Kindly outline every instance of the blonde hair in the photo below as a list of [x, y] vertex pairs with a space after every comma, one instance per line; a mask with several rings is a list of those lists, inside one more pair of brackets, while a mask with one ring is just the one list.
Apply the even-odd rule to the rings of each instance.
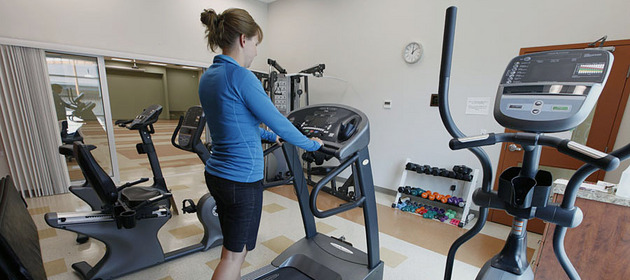
[[205, 9], [201, 14], [200, 20], [206, 27], [205, 35], [206, 35], [208, 47], [214, 52], [217, 47], [223, 50], [231, 48], [237, 38], [242, 34], [251, 39], [254, 36], [258, 36], [258, 41], [261, 42], [263, 38], [263, 33], [260, 27], [246, 10], [236, 8], [226, 9], [223, 13], [218, 14], [212, 9]]

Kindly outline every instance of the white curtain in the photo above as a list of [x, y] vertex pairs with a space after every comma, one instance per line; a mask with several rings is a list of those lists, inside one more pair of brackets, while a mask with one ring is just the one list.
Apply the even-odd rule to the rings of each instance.
[[67, 192], [70, 181], [66, 165], [63, 156], [59, 154], [58, 147], [61, 143], [59, 128], [57, 123], [44, 50], [23, 47], [0, 45], [0, 132], [6, 153], [11, 175], [17, 187], [25, 196], [34, 197]]

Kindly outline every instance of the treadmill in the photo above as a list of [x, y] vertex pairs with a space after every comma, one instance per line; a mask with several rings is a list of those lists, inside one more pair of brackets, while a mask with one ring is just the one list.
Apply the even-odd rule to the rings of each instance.
[[[306, 236], [288, 248], [268, 265], [245, 276], [241, 279], [305, 279], [328, 280], [363, 279], [383, 279], [383, 263], [380, 259], [377, 215], [373, 181], [368, 149], [369, 137], [369, 123], [365, 114], [354, 108], [337, 104], [322, 104], [304, 107], [290, 113], [287, 118], [308, 137], [318, 137], [325, 143], [318, 152], [338, 158], [340, 164], [318, 182], [309, 194], [308, 188], [296, 146], [286, 142], [281, 146], [288, 165], [294, 177], [293, 183], [298, 200]], [[317, 232], [314, 217], [325, 218], [353, 209], [361, 206], [363, 212], [367, 245], [367, 253], [357, 249], [346, 242]], [[353, 178], [361, 193], [356, 200], [331, 209], [321, 210], [316, 208], [318, 196], [324, 186], [349, 167], [353, 168]]]

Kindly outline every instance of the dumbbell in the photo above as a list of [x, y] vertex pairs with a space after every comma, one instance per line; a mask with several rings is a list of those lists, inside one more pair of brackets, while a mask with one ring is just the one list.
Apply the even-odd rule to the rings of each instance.
[[419, 174], [425, 173], [426, 169], [426, 167], [424, 166], [417, 165], [416, 168], [416, 170], [415, 170], [417, 173], [421, 173]]
[[417, 164], [410, 162], [408, 162], [405, 167], [406, 170], [412, 171], [416, 171], [418, 166]]
[[431, 175], [438, 176], [440, 171], [440, 169], [436, 167], [432, 167], [430, 173]]
[[448, 170], [444, 168], [440, 168], [438, 174], [438, 176], [447, 177], [448, 177], [448, 172], [449, 172]]
[[423, 165], [424, 173], [427, 174], [431, 174], [432, 168], [430, 165]]
[[465, 165], [458, 165], [460, 166], [455, 166], [453, 167], [453, 171], [457, 173], [468, 174], [472, 172], [472, 171], [473, 170]]

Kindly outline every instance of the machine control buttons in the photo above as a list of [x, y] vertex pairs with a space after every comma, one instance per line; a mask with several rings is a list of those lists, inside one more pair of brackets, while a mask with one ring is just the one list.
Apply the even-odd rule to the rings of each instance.
[[537, 115], [540, 113], [540, 109], [533, 109], [532, 112], [532, 114]]

